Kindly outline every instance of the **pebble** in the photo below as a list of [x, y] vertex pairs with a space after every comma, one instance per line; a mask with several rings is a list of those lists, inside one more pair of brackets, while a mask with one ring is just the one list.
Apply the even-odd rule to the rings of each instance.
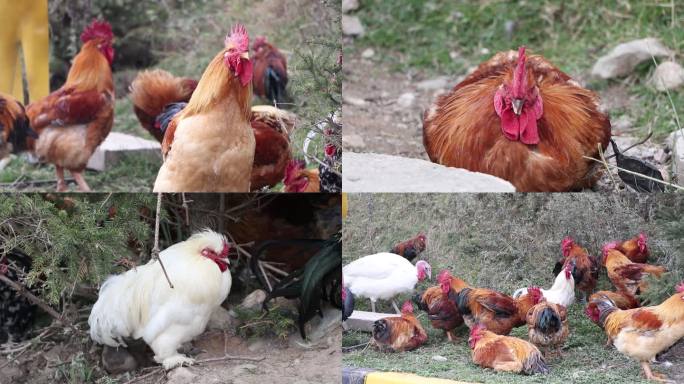
[[446, 362], [448, 359], [446, 357], [439, 355], [434, 355], [433, 357], [432, 355], [432, 360], [440, 362]]
[[368, 59], [374, 56], [375, 53], [373, 49], [371, 48], [367, 48], [361, 53], [362, 58]]
[[365, 34], [365, 29], [362, 24], [359, 18], [356, 16], [342, 15], [342, 30], [344, 35], [351, 36], [360, 37]]
[[414, 93], [409, 92], [401, 94], [397, 100], [397, 104], [402, 107], [407, 108], [413, 105], [414, 102], [416, 97]]

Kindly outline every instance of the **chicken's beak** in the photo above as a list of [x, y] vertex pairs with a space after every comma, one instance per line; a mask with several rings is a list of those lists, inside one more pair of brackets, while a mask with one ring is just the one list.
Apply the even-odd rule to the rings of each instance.
[[245, 52], [244, 52], [239, 56], [244, 59], [249, 60], [249, 52], [247, 51]]
[[513, 99], [512, 102], [513, 112], [517, 115], [519, 116], [521, 113], [522, 108], [524, 101], [525, 100], [519, 99]]

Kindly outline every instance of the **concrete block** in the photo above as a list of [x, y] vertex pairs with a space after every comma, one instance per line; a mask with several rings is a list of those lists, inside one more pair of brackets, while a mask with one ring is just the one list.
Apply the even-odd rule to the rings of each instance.
[[515, 192], [514, 186], [507, 181], [494, 176], [482, 173], [474, 172], [459, 168], [447, 167], [419, 159], [370, 153], [361, 153], [345, 152], [343, 156], [343, 192], [352, 192], [424, 193], [435, 192]]
[[684, 129], [674, 132], [669, 136], [667, 145], [671, 148], [672, 158], [672, 170], [673, 178], [678, 185], [684, 185]]
[[88, 163], [86, 168], [99, 171], [105, 171], [116, 165], [120, 161], [126, 157], [132, 155], [138, 155], [149, 156], [150, 159], [157, 160], [161, 163], [161, 146], [157, 141], [149, 140], [123, 133], [115, 132], [111, 132], [100, 146], [95, 150]]
[[372, 332], [374, 322], [383, 318], [390, 317], [399, 317], [399, 314], [392, 314], [372, 312], [354, 310], [350, 317], [345, 321], [345, 328], [350, 329], [364, 331], [368, 332]]

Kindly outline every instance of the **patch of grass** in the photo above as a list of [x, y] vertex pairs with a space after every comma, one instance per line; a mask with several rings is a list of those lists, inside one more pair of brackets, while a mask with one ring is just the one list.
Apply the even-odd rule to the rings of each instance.
[[295, 322], [296, 313], [275, 305], [266, 312], [259, 310], [255, 310], [245, 309], [238, 306], [234, 308], [237, 319], [243, 324], [237, 328], [238, 334], [244, 337], [255, 337], [274, 336], [284, 341], [291, 333], [297, 329]]
[[[682, 280], [681, 251], [677, 237], [681, 232], [679, 208], [684, 200], [680, 195], [659, 195], [609, 196], [586, 194], [357, 194], [349, 196], [349, 212], [343, 230], [343, 264], [362, 256], [387, 251], [395, 242], [412, 237], [422, 229], [427, 235], [427, 250], [420, 256], [431, 264], [434, 278], [442, 269], [450, 269], [452, 273], [475, 286], [493, 288], [510, 295], [515, 289], [533, 284], [548, 288], [553, 282], [552, 268], [560, 255], [560, 241], [567, 235], [572, 236], [593, 255], [599, 255], [602, 244], [614, 239], [626, 239], [641, 231], [647, 232], [652, 257], [650, 262], [665, 266], [673, 272], [660, 281], [654, 281], [652, 301], [656, 302], [673, 293], [673, 282]], [[459, 340], [454, 345], [448, 342], [442, 331], [433, 329], [422, 312], [419, 317], [429, 335], [428, 343], [417, 350], [403, 353], [381, 353], [371, 348], [344, 353], [344, 365], [394, 371], [412, 372], [427, 376], [491, 383], [537, 382], [542, 383], [626, 383], [641, 382], [642, 376], [638, 363], [624, 356], [614, 349], [605, 349], [603, 331], [587, 319], [580, 304], [570, 307], [569, 316], [571, 335], [565, 344], [563, 359], [550, 359], [551, 375], [528, 377], [483, 370], [471, 362], [467, 331], [464, 327], [458, 331]], [[365, 343], [370, 337], [369, 333], [349, 332], [343, 336], [343, 345], [347, 347]], [[613, 289], [606, 275], [602, 270], [597, 289]], [[369, 311], [369, 300], [357, 299], [355, 308]], [[435, 284], [434, 280], [421, 282], [416, 288], [419, 292]], [[526, 327], [514, 329], [512, 335], [526, 339]], [[391, 304], [381, 301], [377, 310], [392, 313]], [[432, 360], [434, 354], [448, 357], [446, 363]], [[409, 294], [397, 298], [398, 303], [409, 298]], [[657, 370], [667, 371], [659, 366]]]
[[61, 380], [68, 384], [81, 384], [93, 382], [95, 369], [89, 365], [88, 361], [85, 358], [82, 353], [78, 353], [71, 361], [59, 366], [56, 372], [56, 380]]
[[[664, 1], [649, 2], [641, 1], [609, 0], [597, 3], [579, 0], [565, 1], [550, 0], [513, 2], [505, 1], [388, 0], [364, 2], [357, 14], [366, 27], [366, 34], [347, 49], [357, 53], [368, 47], [382, 51], [373, 58], [397, 71], [422, 72], [429, 75], [442, 74], [457, 75], [488, 59], [495, 53], [526, 45], [531, 51], [541, 54], [571, 76], [586, 79], [594, 62], [617, 44], [646, 37], [657, 37], [680, 57], [684, 47], [683, 8]], [[630, 94], [637, 96], [637, 102], [626, 112], [644, 133], [652, 125], [656, 137], [661, 139], [675, 128], [673, 112], [665, 94], [657, 91], [646, 83], [653, 69], [653, 63], [646, 63], [641, 70], [625, 79], [591, 82], [588, 87], [600, 91], [626, 81], [631, 83]], [[680, 92], [672, 92], [674, 103], [680, 116], [684, 111], [684, 100]]]

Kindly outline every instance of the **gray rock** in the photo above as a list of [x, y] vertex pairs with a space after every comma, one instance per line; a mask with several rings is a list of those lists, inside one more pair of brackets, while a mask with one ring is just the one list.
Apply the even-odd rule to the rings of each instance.
[[343, 157], [343, 192], [514, 192], [515, 188], [509, 182], [491, 175], [473, 172], [463, 169], [447, 167], [422, 160], [381, 154], [346, 152]]
[[650, 81], [653, 86], [658, 90], [661, 91], [671, 90], [680, 87], [684, 82], [684, 69], [677, 63], [670, 61], [665, 61], [657, 66]]
[[259, 289], [257, 289], [245, 297], [240, 305], [242, 308], [249, 309], [260, 309], [267, 295], [266, 291]]
[[673, 177], [678, 185], [684, 184], [684, 129], [674, 132], [668, 137], [667, 144], [671, 150], [672, 162], [672, 167]]
[[363, 138], [359, 135], [353, 134], [349, 134], [351, 135], [343, 135], [343, 147], [346, 148], [362, 149], [366, 147], [366, 145]]
[[368, 59], [374, 56], [375, 53], [373, 49], [371, 48], [367, 48], [361, 53], [362, 58]]
[[444, 362], [448, 360], [446, 357], [439, 355], [434, 355], [433, 357], [432, 355], [432, 360], [442, 362]]
[[135, 370], [138, 366], [136, 359], [124, 348], [116, 348], [105, 346], [102, 352], [102, 360], [103, 366], [108, 373], [113, 374], [118, 374]]
[[357, 0], [342, 0], [342, 12], [344, 13], [348, 13], [352, 11], [357, 10], [359, 7], [359, 1]]
[[192, 384], [197, 381], [198, 375], [194, 373], [185, 367], [179, 367], [174, 369], [167, 374], [167, 384]]
[[359, 107], [363, 107], [369, 103], [364, 99], [347, 95], [343, 95], [343, 103], [346, 104], [355, 106]]
[[233, 334], [237, 325], [237, 319], [231, 315], [229, 311], [222, 307], [218, 307], [211, 315], [209, 320], [207, 324], [207, 330], [229, 331]]
[[657, 57], [669, 56], [673, 53], [667, 48], [656, 38], [646, 38], [617, 45], [606, 55], [598, 59], [592, 70], [592, 76], [608, 79], [627, 75], [632, 72], [635, 67], [642, 62], [647, 60], [651, 60], [652, 56]]
[[360, 37], [365, 34], [365, 30], [359, 18], [355, 16], [342, 15], [342, 30], [344, 35], [351, 36]]
[[416, 97], [414, 93], [408, 92], [400, 95], [397, 100], [397, 104], [403, 108], [407, 108], [412, 106], [414, 102]]
[[450, 78], [445, 76], [439, 77], [422, 81], [416, 84], [416, 88], [423, 90], [435, 90], [447, 88], [449, 84]]
[[153, 160], [157, 160], [161, 163], [161, 145], [156, 141], [144, 139], [136, 136], [118, 132], [111, 132], [100, 146], [97, 147], [87, 164], [87, 168], [99, 171], [104, 171], [114, 166], [125, 158], [132, 155], [141, 155], [149, 158]]

